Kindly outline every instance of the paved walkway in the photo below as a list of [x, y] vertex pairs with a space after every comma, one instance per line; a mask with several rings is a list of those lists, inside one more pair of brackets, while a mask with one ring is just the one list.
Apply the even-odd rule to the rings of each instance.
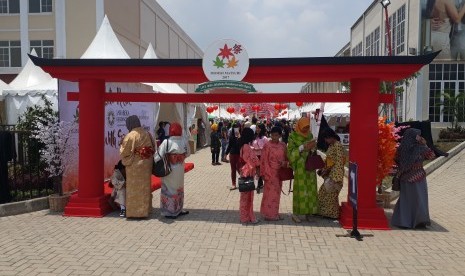
[[[129, 221], [119, 218], [116, 212], [104, 218], [71, 218], [52, 213], [47, 210], [16, 216], [0, 218], [0, 275], [292, 275], [296, 274], [307, 275], [465, 275], [465, 190], [464, 186], [465, 170], [465, 151], [460, 153], [428, 177], [431, 215], [434, 225], [428, 230], [362, 231], [375, 235], [361, 242], [347, 238], [338, 238], [334, 235], [345, 233], [334, 221], [321, 219], [314, 223], [293, 224], [288, 215], [291, 211], [291, 197], [282, 196], [281, 213], [287, 217], [283, 222], [264, 222], [255, 226], [241, 226], [238, 215], [239, 193], [225, 188], [230, 184], [229, 165], [211, 166], [209, 150], [205, 149], [188, 158], [195, 163], [197, 167], [186, 175], [186, 188], [185, 207], [192, 213], [175, 221], [161, 219], [159, 213], [159, 192], [154, 192], [153, 213], [149, 220]], [[261, 195], [255, 197], [255, 211], [259, 210]]]

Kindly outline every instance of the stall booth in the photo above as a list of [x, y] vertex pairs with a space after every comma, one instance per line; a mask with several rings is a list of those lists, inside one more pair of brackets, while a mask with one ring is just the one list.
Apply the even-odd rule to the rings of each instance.
[[[105, 93], [105, 82], [195, 83], [204, 83], [207, 79], [202, 69], [202, 59], [159, 59], [155, 60], [139, 59], [116, 60], [110, 59], [91, 60], [75, 59], [44, 59], [31, 56], [32, 61], [53, 77], [70, 81], [79, 82], [79, 91], [68, 91], [68, 99], [78, 101], [80, 106], [79, 161], [79, 188], [77, 194], [73, 195], [65, 210], [65, 215], [94, 216], [103, 216], [110, 210], [101, 184], [103, 168], [103, 139], [96, 139], [95, 134], [104, 134], [104, 105], [106, 101], [133, 102], [172, 102], [201, 103], [280, 102], [284, 99], [302, 102], [349, 102], [351, 115], [349, 160], [358, 164], [358, 226], [362, 229], [389, 229], [389, 225], [383, 209], [376, 205], [376, 183], [378, 136], [378, 107], [380, 103], [392, 103], [393, 95], [379, 93], [380, 81], [397, 81], [411, 75], [433, 60], [437, 53], [419, 56], [398, 56], [334, 57], [312, 58], [270, 58], [250, 59], [249, 69], [244, 79], [247, 83], [274, 83], [351, 81], [351, 93], [261, 93], [229, 94], [204, 94], [134, 93]], [[340, 220], [342, 226], [346, 228], [352, 227], [352, 210], [350, 204], [343, 202]]]

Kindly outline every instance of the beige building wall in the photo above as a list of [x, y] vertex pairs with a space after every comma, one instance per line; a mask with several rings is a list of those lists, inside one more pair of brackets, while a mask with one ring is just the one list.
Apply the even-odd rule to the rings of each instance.
[[65, 9], [66, 13], [65, 15], [66, 49], [66, 58], [80, 58], [90, 44], [96, 33], [96, 8], [95, 0], [81, 0], [77, 1], [65, 1]]
[[[65, 45], [63, 58], [80, 58], [90, 44], [97, 31], [97, 21], [100, 21], [102, 12], [108, 16], [110, 23], [122, 45], [131, 58], [142, 58], [151, 42], [159, 58], [190, 58], [199, 58], [203, 57], [203, 52], [196, 44], [162, 8], [156, 1], [151, 0], [54, 0], [53, 12], [41, 14], [27, 14], [28, 30], [28, 40], [54, 40], [54, 52], [57, 56], [57, 45]], [[21, 14], [0, 16], [0, 40], [21, 40]], [[56, 26], [57, 17], [63, 18], [65, 42], [57, 43], [58, 32], [61, 26]], [[18, 74], [21, 68], [0, 68], [0, 74], [7, 72]], [[195, 84], [180, 84], [184, 89], [191, 92], [195, 90]], [[64, 15], [57, 10], [57, 1], [63, 6]], [[29, 49], [29, 41], [27, 41], [27, 49]]]

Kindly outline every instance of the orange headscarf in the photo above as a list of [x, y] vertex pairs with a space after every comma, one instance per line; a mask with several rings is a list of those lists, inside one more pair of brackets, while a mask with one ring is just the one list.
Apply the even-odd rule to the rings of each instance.
[[[299, 119], [296, 125], [295, 131], [300, 135], [304, 137], [308, 137], [308, 136], [310, 129], [310, 118], [308, 117], [303, 117]], [[303, 129], [306, 127], [308, 127], [308, 128], [304, 133]]]
[[169, 136], [182, 136], [182, 128], [180, 124], [175, 122], [174, 122], [170, 124], [169, 132]]

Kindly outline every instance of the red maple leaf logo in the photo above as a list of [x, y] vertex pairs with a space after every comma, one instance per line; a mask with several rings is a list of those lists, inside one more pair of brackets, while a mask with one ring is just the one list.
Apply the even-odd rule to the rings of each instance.
[[232, 49], [233, 48], [228, 48], [228, 47], [225, 43], [224, 48], [220, 49], [222, 48], [218, 49], [220, 50], [220, 54], [219, 52], [218, 56], [221, 56], [223, 60], [224, 58], [229, 59], [229, 56], [234, 56], [231, 51]]

